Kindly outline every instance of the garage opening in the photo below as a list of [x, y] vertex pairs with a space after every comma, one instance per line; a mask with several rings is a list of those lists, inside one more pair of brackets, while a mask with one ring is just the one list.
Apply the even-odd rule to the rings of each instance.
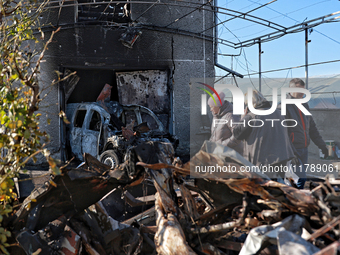
[[[110, 97], [110, 101], [116, 101], [123, 105], [140, 105], [148, 108], [158, 117], [159, 121], [164, 125], [165, 131], [169, 132], [169, 123], [171, 123], [171, 95], [168, 80], [168, 71], [164, 70], [148, 70], [140, 71], [118, 72], [114, 70], [102, 69], [68, 68], [64, 70], [64, 75], [76, 71], [76, 77], [71, 78], [63, 83], [64, 94], [61, 98], [61, 102], [65, 102], [65, 111], [68, 119], [71, 123], [71, 125], [62, 124], [63, 128], [61, 132], [61, 142], [63, 146], [62, 158], [69, 158], [72, 153], [70, 147], [70, 139], [69, 135], [72, 124], [81, 129], [83, 125], [80, 119], [84, 119], [84, 116], [78, 116], [74, 117], [75, 112], [80, 103], [87, 102], [95, 102], [106, 84], [112, 85]], [[140, 118], [149, 125], [153, 129], [157, 129], [158, 124], [147, 114], [141, 114]], [[96, 127], [98, 121], [94, 121], [93, 129], [101, 127]]]
[[77, 81], [67, 81], [64, 83], [66, 107], [66, 113], [69, 120], [72, 116], [74, 110], [78, 103], [85, 102], [95, 102], [106, 83], [112, 86], [110, 101], [117, 101], [122, 104], [126, 105], [131, 104], [136, 104], [144, 106], [153, 111], [161, 121], [166, 129], [169, 130], [171, 105], [170, 94], [171, 96], [170, 89], [168, 85], [168, 72], [163, 70], [148, 70], [140, 71], [118, 72], [114, 70], [106, 70], [80, 69], [72, 68], [66, 69], [64, 73], [68, 73], [76, 71], [78, 79]]

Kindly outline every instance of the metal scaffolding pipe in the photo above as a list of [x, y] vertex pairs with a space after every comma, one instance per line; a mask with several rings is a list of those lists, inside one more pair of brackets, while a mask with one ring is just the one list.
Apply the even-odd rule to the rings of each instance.
[[260, 42], [266, 42], [283, 36], [287, 34], [299, 32], [319, 25], [324, 23], [336, 21], [336, 20], [340, 19], [340, 16], [333, 17], [336, 15], [340, 14], [340, 11], [339, 11], [324, 16], [303, 22], [299, 24], [297, 24], [287, 28], [280, 31], [277, 31], [260, 36], [250, 39], [241, 42], [235, 43], [235, 48], [243, 47], [247, 47], [251, 46], [255, 44], [260, 40], [262, 41]]
[[[213, 26], [202, 31], [200, 32], [202, 33], [215, 27], [216, 26], [223, 25], [225, 23], [237, 18], [241, 18], [243, 14], [241, 14], [239, 16], [235, 16], [229, 19], [223, 21]], [[274, 0], [270, 2], [262, 5], [249, 11], [245, 13], [244, 14], [248, 14], [252, 12], [268, 5], [272, 3], [277, 1], [278, 0]], [[218, 5], [215, 5], [216, 11], [216, 12], [218, 11], [216, 7]]]
[[259, 90], [261, 93], [261, 56], [262, 52], [261, 47], [261, 42], [259, 39]]
[[215, 40], [214, 41], [214, 63], [216, 67], [221, 68], [221, 69], [239, 77], [241, 78], [245, 77], [243, 75], [222, 65], [218, 63], [218, 39], [217, 41], [218, 32], [217, 19], [218, 7], [216, 7], [217, 5], [217, 0], [214, 0], [215, 12], [214, 15], [214, 24], [215, 22], [214, 31], [215, 35], [214, 36]]
[[306, 25], [305, 34], [305, 88], [308, 89], [308, 26], [306, 23], [305, 27]]

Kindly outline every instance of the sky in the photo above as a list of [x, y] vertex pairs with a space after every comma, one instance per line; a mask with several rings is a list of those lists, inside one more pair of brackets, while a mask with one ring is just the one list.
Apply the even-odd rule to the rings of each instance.
[[[289, 27], [307, 21], [340, 11], [340, 1], [336, 0], [278, 0], [274, 2], [254, 11], [248, 14], [265, 19], [285, 27]], [[261, 55], [261, 68], [263, 72], [271, 70], [300, 66], [305, 64], [305, 31], [292, 34], [288, 34], [280, 38], [267, 42], [262, 42], [261, 47], [263, 52]], [[311, 41], [308, 44], [308, 60], [309, 64], [336, 60], [340, 61], [340, 12], [332, 17], [339, 17], [335, 22], [321, 24], [309, 31], [308, 39]], [[220, 55], [218, 57], [219, 63], [244, 75], [255, 73], [259, 72], [259, 49], [258, 44], [240, 49], [234, 49], [226, 45], [218, 44], [218, 54], [237, 55], [233, 57]], [[218, 26], [218, 37], [235, 43], [258, 37], [275, 31], [274, 29], [249, 21], [237, 18]], [[247, 12], [271, 1], [269, 0], [217, 0], [217, 5], [220, 7], [242, 12]], [[308, 71], [310, 77], [340, 77], [340, 62], [336, 62], [326, 64], [310, 66]], [[265, 73], [262, 75], [263, 79], [305, 77], [305, 67], [300, 68], [294, 68], [287, 70]], [[224, 21], [232, 16], [218, 13], [218, 22]], [[226, 75], [228, 73], [218, 68], [215, 75], [220, 76]], [[257, 80], [259, 76], [257, 75], [250, 75], [251, 79]], [[221, 12], [226, 12], [226, 10], [220, 9]]]

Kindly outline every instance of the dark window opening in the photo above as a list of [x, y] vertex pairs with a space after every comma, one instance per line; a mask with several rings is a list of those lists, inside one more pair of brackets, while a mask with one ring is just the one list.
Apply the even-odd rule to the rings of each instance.
[[112, 128], [114, 128], [116, 130], [122, 130], [122, 127], [125, 127], [125, 125], [122, 121], [122, 119], [121, 121], [122, 117], [121, 115], [119, 119], [115, 114], [111, 114], [110, 123]]
[[141, 114], [142, 122], [146, 122], [147, 123], [149, 128], [152, 130], [157, 130], [159, 127], [156, 121], [153, 116], [152, 116], [149, 114], [142, 112]]
[[138, 124], [137, 118], [135, 112], [133, 111], [125, 111], [124, 113], [125, 117], [124, 115], [125, 119], [125, 125], [130, 125], [134, 120], [134, 122], [133, 126], [137, 126]]
[[95, 131], [100, 131], [101, 123], [101, 119], [100, 115], [97, 111], [93, 111], [93, 112], [90, 123], [89, 129]]
[[112, 86], [111, 91], [111, 96], [110, 101], [118, 101], [118, 92], [115, 73], [113, 70], [104, 70], [80, 69], [76, 69], [70, 68], [71, 72], [76, 71], [80, 79], [70, 95], [66, 103], [95, 102], [102, 90], [106, 83]]
[[79, 110], [76, 115], [75, 124], [74, 122], [74, 127], [79, 127], [81, 128], [84, 122], [84, 121], [86, 114], [86, 110]]
[[109, 2], [105, 3], [101, 2], [97, 4], [95, 0], [78, 0], [78, 21], [110, 21], [120, 23], [126, 23], [131, 21], [130, 16], [130, 4], [126, 3], [115, 3]]

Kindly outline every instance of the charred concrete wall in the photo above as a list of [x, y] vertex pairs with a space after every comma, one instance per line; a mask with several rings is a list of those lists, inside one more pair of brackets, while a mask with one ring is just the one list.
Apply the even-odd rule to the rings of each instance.
[[[42, 83], [46, 88], [56, 76], [55, 70], [63, 71], [65, 67], [72, 70], [82, 70], [90, 72], [94, 70], [132, 71], [145, 70], [168, 70], [169, 74], [168, 84], [171, 91], [171, 102], [172, 118], [169, 127], [170, 132], [178, 136], [180, 142], [177, 152], [181, 154], [189, 154], [189, 144], [190, 140], [189, 129], [189, 84], [191, 78], [214, 77], [214, 71], [213, 42], [207, 38], [203, 39], [193, 35], [214, 26], [214, 12], [192, 8], [208, 3], [207, 0], [194, 0], [184, 3], [168, 0], [164, 2], [169, 4], [142, 4], [134, 3], [130, 5], [131, 20], [137, 19], [134, 23], [142, 33], [131, 48], [125, 47], [119, 40], [129, 24], [121, 24], [106, 22], [98, 23], [77, 21], [77, 6], [47, 9], [41, 21], [45, 26], [45, 35], [47, 39], [51, 31], [57, 27], [62, 28], [56, 35], [46, 54], [41, 70], [41, 77]], [[52, 137], [49, 146], [55, 157], [59, 157], [61, 145], [60, 131], [62, 127], [58, 115], [60, 108], [60, 99], [61, 95], [58, 85], [51, 88], [44, 101], [52, 124], [48, 125], [42, 119], [42, 125]], [[204, 33], [213, 36], [213, 28]], [[91, 86], [105, 86], [94, 82]], [[177, 32], [180, 30], [190, 31], [192, 33]]]

